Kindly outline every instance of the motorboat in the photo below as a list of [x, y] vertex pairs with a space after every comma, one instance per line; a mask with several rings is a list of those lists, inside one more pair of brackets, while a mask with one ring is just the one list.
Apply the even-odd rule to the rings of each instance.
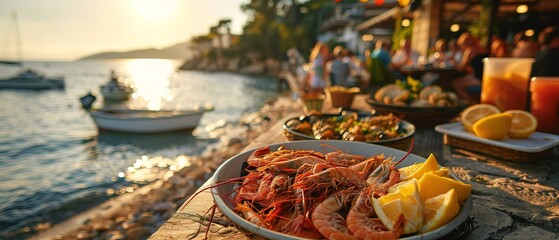
[[113, 75], [110, 80], [106, 83], [100, 86], [101, 95], [102, 95], [105, 101], [123, 101], [129, 99], [130, 95], [134, 92], [133, 91], [132, 87], [128, 84], [124, 83], [121, 79]]
[[65, 89], [65, 83], [63, 77], [48, 77], [44, 75], [30, 69], [27, 69], [12, 77], [6, 79], [0, 80], [0, 89], [24, 89], [35, 90], [58, 89]]
[[105, 130], [136, 133], [153, 133], [174, 131], [181, 130], [191, 130], [196, 128], [205, 111], [201, 110], [181, 111], [176, 110], [172, 111], [164, 111], [160, 110], [156, 111], [146, 110], [120, 109], [103, 109], [99, 110], [93, 110], [89, 111], [92, 118], [100, 130]]
[[98, 128], [98, 129], [103, 130], [134, 133], [154, 133], [167, 132], [181, 130], [191, 130], [197, 127], [204, 113], [213, 109], [209, 108], [205, 109], [181, 110], [143, 110], [120, 108], [91, 109], [91, 106], [96, 97], [90, 93], [80, 99], [84, 108], [88, 111]]

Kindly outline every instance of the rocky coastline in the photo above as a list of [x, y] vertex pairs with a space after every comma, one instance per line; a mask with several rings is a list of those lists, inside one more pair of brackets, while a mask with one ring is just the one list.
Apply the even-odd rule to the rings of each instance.
[[212, 135], [221, 136], [219, 142], [207, 148], [205, 152], [199, 156], [193, 156], [189, 158], [190, 165], [169, 174], [164, 178], [142, 187], [131, 193], [123, 194], [87, 211], [41, 231], [29, 239], [108, 239], [112, 240], [123, 239], [146, 239], [173, 215], [177, 210], [213, 173], [225, 160], [237, 154], [261, 133], [266, 130], [288, 114], [301, 111], [302, 107], [288, 96], [282, 96], [266, 104], [257, 112], [250, 114], [243, 115], [238, 124], [228, 124], [213, 130]]
[[257, 61], [243, 60], [239, 57], [229, 58], [223, 58], [219, 61], [203, 56], [195, 56], [186, 60], [180, 68], [182, 70], [190, 70], [213, 71], [226, 71], [252, 75], [259, 75], [278, 76], [282, 70], [288, 70], [288, 63], [272, 59], [268, 59], [263, 61]]

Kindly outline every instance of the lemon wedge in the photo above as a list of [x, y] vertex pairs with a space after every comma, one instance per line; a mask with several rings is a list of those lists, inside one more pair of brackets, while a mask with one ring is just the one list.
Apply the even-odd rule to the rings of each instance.
[[421, 199], [425, 200], [445, 193], [452, 189], [456, 190], [458, 201], [460, 202], [464, 201], [470, 194], [472, 189], [471, 185], [462, 182], [457, 180], [446, 177], [436, 175], [432, 172], [428, 172], [422, 176], [422, 178], [418, 182], [419, 191]]
[[434, 155], [430, 154], [426, 161], [421, 163], [417, 163], [409, 166], [398, 169], [400, 173], [400, 181], [405, 181], [414, 178], [419, 180], [423, 175], [424, 173], [437, 170], [439, 169], [439, 165]]
[[394, 223], [401, 214], [403, 214], [406, 220], [405, 228], [402, 234], [408, 234], [417, 232], [421, 228], [423, 221], [423, 206], [421, 201], [421, 197], [419, 193], [418, 183], [417, 179], [411, 179], [411, 180], [399, 183], [390, 188], [388, 194], [379, 198], [372, 198], [373, 207], [377, 215], [383, 224], [391, 231]]
[[447, 192], [443, 194], [430, 198], [425, 201], [423, 210], [424, 216], [424, 224], [420, 230], [421, 234], [438, 228], [449, 222], [450, 220], [454, 219], [460, 210], [460, 206], [457, 197], [456, 190], [452, 189]]
[[500, 140], [506, 137], [511, 129], [512, 123], [512, 115], [505, 113], [496, 114], [490, 115], [479, 120], [473, 125], [473, 131], [476, 136], [487, 139], [496, 140]]
[[472, 128], [475, 123], [482, 118], [490, 115], [500, 113], [500, 109], [493, 105], [487, 104], [476, 104], [467, 108], [462, 112], [461, 117], [460, 119], [464, 127], [467, 131], [472, 132]]

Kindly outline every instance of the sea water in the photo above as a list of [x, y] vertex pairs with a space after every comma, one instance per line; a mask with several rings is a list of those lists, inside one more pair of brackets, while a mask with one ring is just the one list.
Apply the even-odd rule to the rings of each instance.
[[[23, 65], [48, 75], [61, 75], [65, 77], [66, 88], [62, 90], [31, 91], [23, 90], [0, 90], [0, 239], [24, 238], [36, 230], [68, 218], [75, 214], [92, 207], [112, 197], [130, 191], [157, 178], [158, 169], [179, 168], [181, 163], [177, 159], [199, 154], [217, 140], [203, 137], [205, 127], [220, 121], [235, 122], [244, 114], [256, 111], [266, 102], [277, 96], [277, 82], [275, 78], [246, 76], [233, 73], [188, 71], [177, 70], [181, 62], [177, 61], [154, 59], [84, 61], [70, 62], [28, 62]], [[183, 131], [158, 134], [133, 134], [99, 131], [86, 111], [82, 109], [78, 99], [91, 91], [99, 96], [96, 107], [107, 105], [123, 105], [130, 108], [159, 109], [183, 109], [213, 106], [215, 111], [205, 113], [199, 125], [193, 132]], [[133, 98], [123, 103], [103, 102], [99, 92], [99, 86], [108, 80], [112, 69], [135, 87]], [[0, 66], [0, 78], [5, 78], [15, 74], [22, 69], [16, 67]], [[142, 170], [142, 174], [130, 174]]]

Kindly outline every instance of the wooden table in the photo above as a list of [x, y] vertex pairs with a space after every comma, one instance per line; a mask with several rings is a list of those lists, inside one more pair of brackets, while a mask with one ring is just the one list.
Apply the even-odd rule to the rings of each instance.
[[[473, 187], [474, 207], [469, 217], [475, 220], [476, 229], [464, 239], [500, 239], [507, 234], [533, 235], [540, 238], [533, 239], [550, 239], [545, 236], [556, 236], [559, 232], [559, 207], [556, 203], [559, 199], [559, 167], [557, 151], [553, 157], [539, 161], [537, 165], [516, 164], [466, 152], [459, 152], [443, 144], [443, 136], [431, 129], [417, 130], [415, 137], [415, 147], [412, 152], [426, 158], [430, 153], [434, 153], [442, 166], [446, 166], [453, 173], [466, 182], [471, 183]], [[208, 223], [208, 212], [213, 204], [213, 199], [209, 190], [205, 190], [198, 195], [187, 206], [183, 205], [174, 216], [170, 219], [153, 234], [149, 239], [204, 239]], [[254, 239], [256, 236], [241, 232], [234, 227], [229, 220], [217, 211], [216, 216], [209, 228], [208, 239]], [[283, 120], [278, 123], [245, 148], [245, 150], [280, 142], [286, 141], [282, 134], [282, 128]], [[355, 100], [352, 108], [369, 112], [370, 108], [365, 102], [366, 95], [360, 95]], [[336, 112], [326, 100], [324, 112]], [[210, 179], [201, 188], [209, 185]], [[512, 238], [513, 239], [524, 239], [528, 237]]]

